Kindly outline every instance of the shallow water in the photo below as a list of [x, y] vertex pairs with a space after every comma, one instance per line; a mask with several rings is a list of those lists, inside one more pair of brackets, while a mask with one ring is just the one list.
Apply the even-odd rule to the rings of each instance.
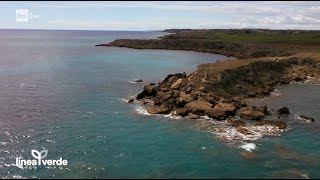
[[[275, 108], [287, 105], [293, 114], [302, 114], [315, 117], [316, 123], [301, 122], [291, 117], [288, 118], [291, 130], [282, 133], [280, 137], [267, 137], [246, 143], [253, 143], [243, 147], [250, 148], [256, 154], [255, 158], [245, 158], [240, 154], [245, 151], [241, 146], [246, 144], [241, 140], [233, 144], [222, 141], [213, 133], [207, 132], [204, 127], [213, 127], [204, 121], [193, 121], [141, 114], [142, 109], [135, 104], [129, 105], [125, 103], [125, 99], [140, 92], [145, 83], [158, 82], [168, 74], [179, 72], [193, 72], [198, 64], [227, 59], [223, 56], [210, 54], [181, 51], [153, 50], [136, 50], [124, 48], [97, 47], [93, 45], [111, 41], [118, 38], [155, 38], [164, 34], [160, 32], [124, 32], [102, 31], [36, 31], [0, 30], [0, 49], [1, 53], [0, 70], [0, 178], [7, 178], [207, 178], [266, 178], [296, 176], [302, 177], [319, 178], [320, 156], [319, 116], [320, 86], [295, 84], [278, 88], [281, 95], [264, 99], [257, 103], [265, 103]], [[68, 165], [60, 169], [42, 166], [32, 170], [14, 167], [16, 156], [25, 159], [32, 159], [30, 149], [48, 149], [47, 159], [68, 159]], [[130, 79], [144, 79], [144, 83], [130, 83]]]

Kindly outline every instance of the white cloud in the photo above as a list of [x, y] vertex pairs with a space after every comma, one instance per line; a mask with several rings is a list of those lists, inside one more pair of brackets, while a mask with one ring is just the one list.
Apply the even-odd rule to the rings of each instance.
[[[144, 8], [177, 11], [196, 11], [200, 13], [206, 13], [213, 16], [212, 22], [197, 22], [199, 23], [190, 22], [183, 27], [198, 28], [205, 28], [226, 27], [239, 28], [248, 27], [277, 29], [285, 29], [289, 28], [302, 29], [320, 29], [320, 2], [313, 2], [297, 1], [293, 2], [283, 1], [274, 1], [270, 2], [264, 1], [260, 2], [249, 1], [230, 2], [224, 1], [226, 2], [143, 2], [138, 2], [73, 2], [54, 4], [41, 3], [33, 6], [35, 7], [50, 8], [113, 8], [117, 7], [122, 8], [142, 8], [141, 12]], [[102, 28], [123, 29], [127, 29], [135, 27], [146, 29], [163, 29], [172, 27], [181, 28], [178, 24], [174, 23], [180, 20], [180, 22], [186, 22], [180, 17], [168, 17], [164, 16], [163, 18], [167, 18], [168, 21], [154, 22], [151, 15], [149, 20], [142, 22], [137, 20], [137, 22], [105, 21], [94, 24], [95, 21], [85, 22], [85, 20], [69, 20], [67, 24], [63, 21], [50, 22], [50, 24], [62, 25], [63, 24], [67, 25], [69, 23], [75, 27]], [[216, 23], [214, 18], [217, 13], [233, 19], [227, 22], [221, 23]]]

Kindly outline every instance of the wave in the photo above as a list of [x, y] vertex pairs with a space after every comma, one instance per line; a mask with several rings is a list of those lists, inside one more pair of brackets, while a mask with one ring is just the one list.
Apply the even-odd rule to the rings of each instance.
[[252, 143], [245, 143], [239, 146], [239, 147], [247, 151], [253, 152], [251, 151], [256, 149], [256, 144]]
[[139, 105], [135, 105], [134, 108], [134, 109], [138, 114], [147, 115], [151, 115], [144, 107]]

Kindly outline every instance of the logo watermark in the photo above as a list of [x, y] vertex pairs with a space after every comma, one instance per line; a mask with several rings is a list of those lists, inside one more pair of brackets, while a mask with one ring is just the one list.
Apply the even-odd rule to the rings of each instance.
[[60, 159], [54, 160], [49, 160], [51, 159], [45, 160], [43, 159], [48, 155], [48, 150], [43, 150], [39, 152], [40, 151], [35, 150], [31, 150], [31, 155], [36, 159], [29, 159], [27, 160], [19, 158], [16, 158], [16, 165], [17, 167], [22, 169], [29, 168], [33, 166], [39, 166], [43, 165], [48, 166], [66, 166], [68, 163], [69, 162], [65, 159], [61, 159], [63, 158], [61, 156]]
[[28, 22], [32, 19], [39, 19], [40, 17], [40, 15], [33, 14], [27, 9], [16, 9], [16, 22]]

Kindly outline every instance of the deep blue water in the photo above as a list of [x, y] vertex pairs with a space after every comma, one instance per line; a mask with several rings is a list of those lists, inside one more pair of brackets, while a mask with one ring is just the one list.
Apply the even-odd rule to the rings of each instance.
[[[118, 38], [156, 38], [165, 34], [161, 32], [66, 31], [0, 30], [0, 170], [0, 178], [270, 178], [301, 177], [320, 178], [320, 114], [320, 86], [296, 84], [280, 87], [281, 96], [274, 96], [258, 101], [273, 108], [288, 106], [293, 113], [288, 119], [290, 130], [282, 133], [280, 137], [266, 137], [253, 141], [257, 146], [255, 159], [244, 158], [241, 154], [244, 150], [235, 145], [218, 140], [217, 135], [203, 131], [201, 122], [180, 119], [178, 120], [157, 116], [138, 114], [137, 105], [129, 105], [122, 100], [140, 92], [144, 85], [128, 82], [135, 78], [142, 78], [146, 83], [159, 81], [168, 74], [179, 72], [192, 72], [200, 64], [228, 58], [220, 55], [182, 51], [152, 50], [136, 50], [125, 48], [97, 47], [93, 45], [111, 41]], [[48, 149], [47, 159], [68, 159], [68, 166], [55, 168], [42, 166], [35, 169], [20, 169], [14, 166], [16, 156], [25, 159], [33, 159], [30, 153], [32, 149], [40, 150]], [[302, 114], [315, 117], [316, 123], [305, 123], [294, 118], [294, 114]]]

